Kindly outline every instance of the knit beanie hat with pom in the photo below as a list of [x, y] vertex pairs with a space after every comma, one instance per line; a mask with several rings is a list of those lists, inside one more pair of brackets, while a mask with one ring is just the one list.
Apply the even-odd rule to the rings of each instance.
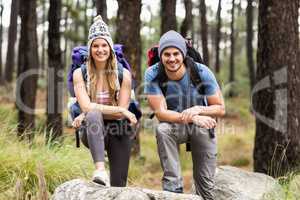
[[88, 41], [88, 45], [89, 51], [90, 53], [90, 48], [93, 41], [98, 38], [101, 38], [106, 40], [113, 51], [113, 42], [109, 31], [108, 28], [107, 24], [103, 21], [101, 16], [99, 15], [94, 18], [94, 21], [89, 30]]

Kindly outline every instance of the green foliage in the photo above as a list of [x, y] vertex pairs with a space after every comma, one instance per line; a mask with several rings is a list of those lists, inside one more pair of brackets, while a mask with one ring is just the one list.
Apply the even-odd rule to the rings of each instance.
[[[246, 52], [243, 51], [235, 56], [235, 82], [228, 82], [229, 76], [229, 55], [224, 56], [221, 61], [222, 64], [220, 74], [215, 74], [221, 88], [222, 92], [225, 99], [226, 109], [226, 113], [230, 115], [237, 115], [247, 120], [247, 117], [250, 116], [249, 113], [251, 104], [250, 99], [251, 101], [250, 95], [249, 74], [247, 66], [246, 55], [245, 57]], [[229, 93], [232, 88], [237, 96], [234, 98], [230, 98]]]
[[37, 81], [38, 88], [43, 89], [47, 89], [47, 77], [39, 77], [38, 82]]
[[296, 172], [292, 172], [287, 175], [283, 177], [280, 177], [278, 180], [282, 187], [284, 191], [286, 196], [286, 200], [298, 200], [300, 197], [300, 171]]
[[15, 109], [11, 106], [7, 107], [0, 106], [0, 120], [1, 122], [5, 122], [5, 123], [7, 127], [7, 128], [12, 129], [16, 125], [17, 121], [17, 113]]
[[285, 191], [287, 191], [287, 195], [291, 200], [295, 200], [300, 198], [300, 173], [296, 174], [297, 173], [292, 173], [292, 177], [288, 183], [289, 184], [285, 184], [288, 185], [288, 189]]
[[145, 29], [149, 29], [150, 31], [150, 33], [141, 35], [142, 45], [142, 64], [141, 68], [142, 74], [142, 78], [144, 75], [144, 73], [147, 67], [147, 50], [155, 45], [157, 45], [159, 41], [160, 37], [160, 15], [154, 15], [152, 14], [151, 20], [148, 22], [142, 22], [141, 28], [142, 27], [145, 31]]
[[233, 166], [240, 167], [244, 166], [248, 166], [250, 163], [250, 162], [249, 158], [244, 157], [240, 157], [235, 159], [231, 162], [232, 167]]
[[[73, 143], [68, 136], [66, 139], [66, 144], [62, 146], [49, 146], [45, 145], [45, 136], [36, 133], [34, 140], [30, 143], [26, 141], [21, 141], [17, 138], [15, 130], [10, 128], [6, 121], [1, 125], [0, 136], [0, 146], [5, 148], [0, 149], [0, 158], [1, 162], [0, 167], [0, 193], [4, 193], [14, 188], [17, 182], [21, 183], [23, 192], [22, 196], [29, 192], [34, 195], [35, 195], [39, 188], [38, 183], [39, 176], [37, 167], [40, 166], [45, 173], [44, 176], [47, 186], [47, 192], [48, 190], [51, 194], [58, 185], [68, 180], [80, 177], [86, 179], [92, 170], [92, 162], [88, 156], [88, 152], [83, 148], [79, 149], [75, 149]], [[69, 143], [73, 145], [68, 145]]]

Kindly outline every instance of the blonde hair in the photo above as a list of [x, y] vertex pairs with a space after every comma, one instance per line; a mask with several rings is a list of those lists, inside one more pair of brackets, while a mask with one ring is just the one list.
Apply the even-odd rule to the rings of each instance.
[[[118, 73], [116, 57], [114, 53], [110, 47], [110, 55], [107, 61], [105, 68], [105, 75], [108, 86], [109, 92], [112, 102], [113, 105], [117, 105], [117, 94], [120, 87], [118, 80]], [[91, 55], [91, 52], [89, 52], [89, 56], [87, 62], [87, 90], [89, 97], [90, 95], [91, 102], [96, 102], [96, 94], [98, 77], [96, 71], [96, 67], [93, 59]]]

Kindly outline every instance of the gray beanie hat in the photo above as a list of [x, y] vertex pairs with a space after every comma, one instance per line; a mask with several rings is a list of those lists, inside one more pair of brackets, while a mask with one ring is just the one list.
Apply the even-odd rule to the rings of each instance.
[[162, 35], [159, 42], [159, 49], [158, 47], [159, 56], [160, 58], [163, 51], [163, 50], [169, 47], [174, 47], [180, 50], [183, 56], [184, 59], [187, 53], [186, 43], [184, 38], [177, 32], [173, 30], [171, 30]]

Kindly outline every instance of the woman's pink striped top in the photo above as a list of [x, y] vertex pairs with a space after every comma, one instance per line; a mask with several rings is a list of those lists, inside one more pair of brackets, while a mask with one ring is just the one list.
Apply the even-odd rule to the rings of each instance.
[[96, 100], [98, 104], [111, 105], [112, 101], [110, 95], [108, 91], [104, 91], [102, 92], [97, 92], [96, 95]]

